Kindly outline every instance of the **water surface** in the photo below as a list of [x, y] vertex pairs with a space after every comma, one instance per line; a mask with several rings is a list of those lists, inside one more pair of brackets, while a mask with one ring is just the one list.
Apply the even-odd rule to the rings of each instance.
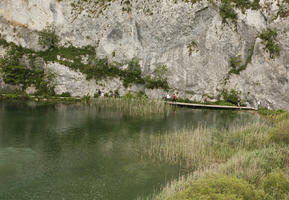
[[233, 124], [241, 125], [259, 120], [258, 116], [244, 112], [215, 110], [179, 109], [165, 116], [150, 119], [132, 118], [123, 113], [104, 110], [91, 106], [77, 104], [71, 105], [58, 104], [54, 105], [46, 105], [33, 103], [5, 102], [0, 102], [0, 200], [7, 200], [132, 200], [139, 196], [145, 196], [158, 189], [168, 181], [177, 177], [183, 172], [176, 166], [171, 166], [166, 163], [151, 161], [140, 155], [138, 145], [151, 134], [158, 134], [186, 128], [191, 128], [203, 126], [213, 128], [227, 128]]

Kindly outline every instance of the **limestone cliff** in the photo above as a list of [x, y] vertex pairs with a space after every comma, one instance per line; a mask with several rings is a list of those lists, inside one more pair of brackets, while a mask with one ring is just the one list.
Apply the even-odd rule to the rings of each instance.
[[[125, 68], [125, 61], [138, 57], [143, 76], [151, 74], [158, 65], [165, 65], [168, 70], [166, 75], [170, 93], [177, 92], [180, 97], [202, 102], [204, 98], [214, 100], [219, 99], [224, 88], [233, 89], [240, 92], [241, 97], [251, 106], [256, 106], [257, 101], [261, 101], [262, 105], [289, 110], [289, 8], [289, 0], [263, 0], [245, 1], [245, 6], [237, 0], [204, 1], [166, 0], [107, 0], [100, 1], [60, 0], [0, 0], [0, 29], [1, 37], [6, 41], [37, 52], [46, 51], [48, 47], [44, 47], [38, 42], [42, 31], [52, 26], [60, 40], [57, 46], [81, 48], [87, 46], [95, 47], [96, 58], [108, 58], [108, 62], [115, 62], [124, 63], [121, 67]], [[147, 89], [140, 83], [135, 82], [126, 87], [121, 84], [121, 79], [114, 77], [98, 80], [94, 77], [88, 80], [87, 75], [60, 62], [63, 58], [59, 55], [55, 61], [45, 59], [39, 62], [45, 71], [49, 70], [55, 76], [49, 80], [55, 83], [54, 89], [56, 93], [70, 92], [74, 96], [93, 95], [99, 88], [106, 92], [117, 91], [122, 95], [129, 91], [144, 91], [147, 95], [158, 98], [164, 95], [165, 91], [161, 89]], [[5, 83], [0, 77], [0, 88], [5, 89], [18, 86]], [[2, 45], [0, 55], [4, 57], [9, 45]], [[81, 62], [86, 63], [84, 55]], [[30, 86], [25, 89], [29, 92]]]

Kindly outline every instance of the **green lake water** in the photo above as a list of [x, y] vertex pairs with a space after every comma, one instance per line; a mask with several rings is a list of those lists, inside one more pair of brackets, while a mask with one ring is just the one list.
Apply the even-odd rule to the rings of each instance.
[[166, 163], [151, 161], [140, 154], [138, 146], [144, 140], [152, 134], [160, 134], [181, 129], [202, 127], [221, 128], [227, 128], [233, 124], [245, 124], [260, 120], [257, 115], [244, 112], [215, 110], [179, 109], [165, 116], [151, 119], [131, 118], [122, 113], [102, 110], [94, 106], [80, 105], [76, 104], [70, 105], [57, 104], [53, 105], [43, 105], [34, 103], [0, 102], [0, 200], [132, 200], [140, 196], [145, 196], [157, 191], [167, 182], [178, 177], [183, 172], [176, 166], [171, 166]]

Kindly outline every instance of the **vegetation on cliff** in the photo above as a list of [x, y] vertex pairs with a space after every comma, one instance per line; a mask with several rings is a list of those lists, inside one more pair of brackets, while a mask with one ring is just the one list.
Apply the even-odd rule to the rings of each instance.
[[95, 79], [96, 81], [104, 79], [116, 77], [120, 78], [123, 82], [124, 87], [128, 87], [132, 84], [143, 84], [149, 88], [159, 88], [168, 89], [168, 86], [166, 78], [164, 74], [160, 75], [158, 70], [153, 71], [152, 76], [143, 77], [138, 58], [133, 58], [130, 60], [123, 61], [122, 63], [116, 62], [111, 62], [106, 58], [98, 58], [94, 47], [90, 46], [86, 46], [78, 48], [73, 46], [64, 47], [58, 45], [59, 39], [53, 28], [48, 28], [39, 33], [39, 44], [45, 49], [42, 51], [37, 51], [19, 46], [11, 42], [9, 43], [3, 38], [0, 39], [0, 45], [8, 50], [4, 58], [0, 58], [0, 68], [5, 83], [13, 85], [20, 85], [23, 91], [31, 86], [35, 86], [39, 94], [54, 95], [53, 74], [47, 70], [44, 70], [45, 63], [52, 62], [56, 62], [58, 63], [85, 74], [87, 79]]
[[277, 35], [278, 37], [277, 29], [271, 29], [269, 28], [265, 30], [258, 36], [262, 39], [262, 42], [265, 46], [265, 48], [268, 52], [269, 50], [270, 58], [274, 58], [280, 56], [280, 52], [281, 48], [280, 44], [277, 41]]
[[4, 82], [13, 85], [17, 85], [21, 87], [22, 91], [26, 89], [31, 86], [35, 86], [37, 90], [38, 94], [43, 94], [54, 95], [54, 85], [49, 81], [53, 78], [53, 74], [48, 71], [44, 72], [46, 71], [41, 66], [37, 65], [40, 64], [36, 61], [35, 56], [31, 50], [23, 48], [12, 43], [7, 43], [4, 39], [0, 39], [0, 44], [8, 49], [7, 53], [5, 57], [0, 59], [0, 68], [2, 75], [3, 73], [3, 78]]

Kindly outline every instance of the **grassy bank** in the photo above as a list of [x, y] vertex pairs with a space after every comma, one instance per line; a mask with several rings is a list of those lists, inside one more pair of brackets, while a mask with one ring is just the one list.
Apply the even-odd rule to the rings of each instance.
[[172, 107], [163, 101], [159, 100], [150, 99], [143, 95], [137, 94], [139, 93], [133, 94], [129, 94], [123, 97], [114, 98], [110, 97], [105, 97], [91, 98], [90, 96], [80, 97], [70, 97], [70, 95], [46, 96], [33, 96], [25, 94], [26, 93], [20, 94], [13, 93], [7, 94], [0, 94], [0, 100], [33, 101], [39, 102], [54, 103], [64, 103], [68, 104], [73, 103], [81, 103], [88, 104], [92, 106], [95, 106], [101, 109], [107, 109], [116, 112], [121, 112], [130, 117], [144, 117], [144, 118], [148, 117], [161, 116], [165, 115], [171, 111]]
[[19, 101], [34, 101], [38, 102], [57, 103], [73, 103], [82, 102], [86, 99], [84, 98], [71, 97], [55, 96], [38, 96], [28, 95], [24, 93], [23, 94], [11, 93], [0, 94], [0, 100], [5, 100], [14, 101], [12, 100]]
[[228, 130], [219, 130], [200, 128], [196, 130], [183, 130], [162, 135], [156, 135], [150, 136], [150, 140], [143, 146], [143, 150], [149, 159], [161, 160], [173, 165], [179, 165], [184, 170], [188, 172], [188, 175], [180, 177], [179, 179], [169, 183], [160, 192], [148, 197], [138, 199], [169, 200], [188, 200], [211, 199], [221, 200], [230, 199], [246, 200], [248, 199], [285, 200], [289, 199], [289, 120], [288, 113], [281, 111], [265, 116], [273, 120], [268, 123], [257, 123], [240, 127], [234, 127]]

